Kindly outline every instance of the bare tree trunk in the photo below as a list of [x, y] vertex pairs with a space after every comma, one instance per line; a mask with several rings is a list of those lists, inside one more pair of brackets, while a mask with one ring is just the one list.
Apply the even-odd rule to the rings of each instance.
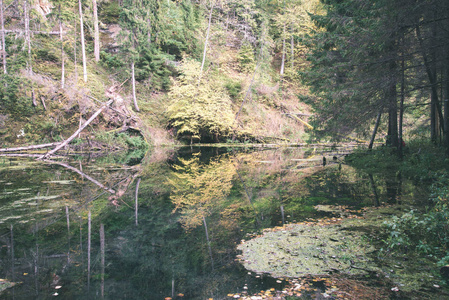
[[82, 50], [83, 70], [83, 79], [86, 84], [87, 81], [87, 68], [85, 44], [84, 31], [83, 17], [81, 0], [78, 0], [79, 5], [80, 25], [80, 34]]
[[198, 81], [198, 85], [199, 85], [201, 80], [202, 74], [204, 67], [206, 56], [208, 42], [210, 31], [212, 15], [214, 5], [213, 4], [211, 0], [210, 5], [211, 5], [209, 14], [208, 25], [205, 41], [203, 52], [203, 56], [202, 61], [199, 78]]
[[97, 63], [100, 59], [100, 46], [99, 29], [98, 20], [97, 5], [97, 1], [95, 0], [93, 0], [93, 12], [94, 32], [94, 50], [95, 60]]
[[0, 0], [0, 13], [1, 33], [1, 47], [2, 55], [3, 69], [3, 73], [6, 74], [7, 74], [6, 56], [6, 52], [5, 33], [4, 23], [3, 4], [3, 0]]
[[28, 73], [31, 74], [32, 74], [32, 66], [31, 47], [31, 40], [29, 26], [29, 21], [30, 21], [29, 17], [28, 8], [28, 4], [27, 0], [24, 0], [24, 8], [25, 28], [25, 41], [27, 46], [28, 58]]
[[294, 49], [295, 45], [294, 42], [293, 29], [291, 32], [291, 59], [290, 57], [291, 61], [291, 67], [293, 70], [294, 66]]
[[283, 32], [283, 42], [282, 55], [282, 59], [280, 73], [281, 81], [282, 83], [284, 73], [285, 65], [285, 55], [286, 41], [285, 37], [286, 31], [286, 26], [284, 23]]
[[[35, 94], [34, 89], [33, 87], [31, 93], [32, 103], [33, 107], [37, 107], [37, 104]], [[44, 107], [45, 109], [45, 106]]]
[[42, 144], [29, 146], [10, 148], [2, 148], [1, 147], [0, 152], [17, 152], [25, 150], [31, 150], [44, 148], [57, 146], [58, 145], [61, 143], [58, 142], [54, 143]]
[[74, 18], [74, 65], [75, 81], [76, 85], [78, 82], [77, 57], [77, 41], [76, 24], [76, 18]]
[[65, 85], [65, 63], [63, 41], [63, 29], [61, 17], [61, 7], [59, 4], [59, 25], [60, 33], [61, 51], [61, 88], [64, 89]]
[[148, 31], [148, 37], [147, 35], [148, 39], [147, 40], [150, 45], [151, 43], [151, 19], [150, 21], [149, 17], [147, 21], [149, 30]]
[[135, 67], [134, 62], [133, 60], [131, 64], [132, 74], [132, 84], [133, 100], [134, 106], [136, 111], [138, 112], [140, 111], [138, 106], [136, 94], [135, 74]]

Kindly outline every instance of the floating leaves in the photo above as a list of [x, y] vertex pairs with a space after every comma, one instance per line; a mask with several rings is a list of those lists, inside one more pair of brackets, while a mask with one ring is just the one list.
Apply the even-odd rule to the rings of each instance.
[[309, 274], [316, 275], [322, 275], [337, 272], [352, 274], [362, 274], [375, 269], [375, 265], [367, 257], [366, 253], [375, 250], [362, 241], [360, 232], [353, 231], [339, 224], [329, 225], [320, 225], [299, 224], [286, 227], [281, 230], [267, 231], [261, 236], [240, 244], [237, 249], [242, 250], [241, 261], [247, 269], [258, 273], [267, 273], [274, 277], [301, 277]]

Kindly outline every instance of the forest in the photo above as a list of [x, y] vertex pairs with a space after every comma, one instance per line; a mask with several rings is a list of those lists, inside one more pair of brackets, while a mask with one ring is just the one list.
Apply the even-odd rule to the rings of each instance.
[[377, 140], [402, 150], [403, 140], [424, 138], [440, 145], [446, 144], [447, 102], [449, 87], [448, 4], [444, 1], [314, 1], [285, 0], [243, 1], [150, 1], [112, 1], [52, 1], [5, 1], [1, 3], [1, 52], [3, 73], [1, 79], [1, 135], [5, 144], [27, 144], [59, 141], [79, 126], [103, 103], [110, 99], [115, 101], [90, 128], [91, 132], [79, 134], [80, 144], [84, 134], [102, 141], [109, 131], [116, 135], [121, 132], [139, 131], [150, 144], [209, 142], [301, 143], [316, 139], [341, 140], [349, 137], [367, 139]]
[[[102, 252], [102, 296], [105, 282], [105, 257], [122, 260], [134, 282], [125, 282], [117, 264], [110, 268], [112, 282], [132, 294], [147, 295], [152, 288], [145, 280], [147, 275], [157, 282], [157, 300], [171, 293], [173, 299], [184, 299], [184, 293], [198, 299], [230, 293], [241, 279], [235, 270], [225, 275], [216, 270], [235, 267], [236, 244], [245, 257], [241, 264], [253, 274], [269, 273], [274, 279], [272, 286], [251, 277], [256, 289], [276, 287], [276, 293], [299, 294], [294, 285], [313, 286], [305, 281], [278, 284], [286, 277], [303, 278], [289, 262], [297, 260], [294, 243], [284, 245], [292, 259], [272, 272], [259, 272], [280, 260], [276, 250], [263, 248], [273, 240], [293, 241], [316, 220], [318, 226], [308, 230], [323, 239], [307, 241], [325, 249], [310, 260], [310, 275], [319, 276], [329, 265], [321, 266], [321, 253], [331, 253], [332, 269], [353, 273], [364, 271], [363, 277], [317, 279], [334, 298], [369, 299], [372, 292], [380, 299], [422, 299], [433, 296], [449, 297], [449, 203], [449, 0], [64, 0], [0, 0], [0, 184], [3, 188], [0, 222], [0, 240], [11, 260], [14, 275], [14, 261], [27, 258], [13, 255], [14, 236], [10, 213], [24, 201], [36, 201], [36, 210], [29, 214], [37, 229], [24, 229], [21, 237], [16, 233], [17, 248], [26, 253], [25, 239], [39, 241], [38, 227], [46, 228], [43, 236], [67, 230], [68, 247], [78, 265], [84, 264], [83, 247], [84, 227], [89, 226], [89, 287], [90, 283], [90, 225], [101, 226]], [[36, 212], [54, 190], [54, 206], [61, 209], [59, 219]], [[13, 200], [9, 185], [16, 187], [15, 193], [27, 189], [27, 179], [37, 197]], [[260, 235], [265, 229], [289, 223], [301, 224], [285, 238], [283, 229]], [[13, 160], [20, 156], [39, 158], [43, 170], [31, 171], [34, 163]], [[81, 298], [82, 271], [71, 271], [77, 288], [71, 291]], [[196, 280], [207, 281], [208, 269], [215, 276], [209, 287], [196, 290]], [[110, 245], [116, 252], [104, 253], [104, 234], [117, 237]], [[79, 223], [79, 246], [69, 240], [76, 235], [73, 219]], [[361, 281], [363, 293], [348, 294]], [[140, 251], [139, 255], [125, 247], [125, 241]], [[54, 251], [61, 252], [57, 245], [41, 241]], [[50, 218], [55, 218], [53, 231], [46, 227]], [[378, 255], [376, 259], [364, 260], [368, 253]], [[347, 235], [354, 243], [340, 243]], [[195, 279], [185, 275], [194, 268]], [[320, 233], [320, 226], [328, 226], [327, 233]], [[63, 245], [66, 237], [53, 237]], [[380, 210], [376, 214], [366, 208], [370, 206]], [[362, 213], [366, 223], [357, 223]], [[138, 219], [149, 228], [138, 227]], [[175, 295], [175, 284], [183, 293]], [[69, 185], [64, 193], [58, 186]], [[20, 182], [13, 182], [14, 173]]]

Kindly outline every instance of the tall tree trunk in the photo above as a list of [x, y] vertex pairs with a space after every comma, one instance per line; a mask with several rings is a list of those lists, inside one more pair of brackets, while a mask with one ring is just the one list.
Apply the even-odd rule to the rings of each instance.
[[5, 34], [4, 21], [4, 15], [3, 0], [0, 0], [0, 13], [1, 33], [1, 49], [2, 53], [3, 73], [6, 74], [7, 74], [6, 51]]
[[[443, 52], [445, 56], [445, 81], [443, 82], [444, 88], [443, 86], [445, 96], [444, 97], [444, 140], [446, 151], [446, 156], [449, 156], [449, 44], [446, 43], [445, 47], [445, 51]], [[446, 28], [449, 28], [449, 3], [445, 1], [445, 14], [448, 19], [446, 21]], [[449, 31], [446, 30], [446, 40], [449, 41]]]
[[416, 31], [418, 42], [419, 40], [421, 54], [423, 58], [424, 64], [429, 80], [431, 87], [431, 118], [432, 122], [431, 127], [431, 140], [436, 142], [436, 133], [437, 129], [436, 129], [436, 113], [442, 121], [444, 120], [441, 107], [438, 98], [438, 85], [436, 76], [433, 72], [431, 64], [428, 59], [427, 54], [423, 45], [423, 41], [420, 30], [419, 26], [417, 26]]
[[94, 32], [94, 51], [95, 61], [98, 62], [99, 62], [100, 58], [100, 46], [99, 29], [98, 20], [97, 5], [97, 1], [95, 0], [93, 0], [93, 12]]
[[28, 1], [26, 0], [24, 0], [24, 4], [23, 2], [24, 8], [25, 28], [25, 40], [27, 48], [28, 56], [28, 73], [31, 75], [33, 71], [32, 70], [32, 66], [31, 47], [31, 39], [29, 27], [29, 21], [30, 23], [28, 8]]
[[294, 39], [293, 31], [293, 27], [292, 25], [291, 32], [291, 40], [290, 44], [291, 48], [291, 68], [294, 69], [294, 46], [295, 48]]
[[398, 112], [397, 93], [396, 88], [397, 80], [395, 72], [396, 72], [396, 61], [392, 61], [390, 64], [390, 76], [389, 80], [390, 80], [389, 86], [387, 92], [388, 101], [389, 123], [389, 130], [390, 146], [394, 147], [394, 148], [398, 149]]
[[64, 47], [63, 42], [64, 44], [63, 35], [63, 29], [61, 17], [61, 5], [59, 5], [59, 27], [60, 33], [61, 51], [61, 88], [64, 89], [65, 87], [65, 64], [64, 51]]
[[87, 81], [87, 70], [86, 53], [85, 46], [84, 29], [83, 16], [81, 0], [78, 0], [79, 7], [80, 23], [80, 34], [82, 50], [82, 54], [83, 72], [83, 79], [86, 84]]
[[[439, 121], [437, 113], [437, 106], [439, 101], [437, 92], [438, 88], [436, 85], [435, 88], [432, 88], [431, 99], [431, 140], [434, 144], [438, 142], [440, 130], [439, 132]], [[429, 62], [431, 71], [435, 82], [431, 84], [437, 84], [438, 78], [437, 79], [436, 58], [436, 50], [434, 46], [430, 51], [430, 60]], [[434, 45], [436, 44], [436, 22], [433, 22], [432, 27], [431, 43]]]
[[76, 18], [74, 18], [74, 65], [75, 81], [76, 85], [78, 82], [78, 78], [77, 61], [77, 38], [76, 27]]
[[210, 5], [211, 5], [209, 15], [208, 22], [208, 26], [205, 41], [203, 52], [203, 56], [202, 61], [199, 78], [198, 82], [198, 86], [200, 84], [201, 78], [205, 63], [207, 48], [210, 31], [212, 15], [214, 5], [213, 4], [211, 0]]
[[151, 21], [148, 17], [147, 21], [148, 25], [148, 31], [147, 38], [148, 44], [151, 44]]
[[285, 36], [286, 32], [286, 26], [284, 23], [283, 32], [283, 39], [282, 56], [282, 60], [281, 64], [280, 73], [281, 82], [282, 82], [284, 73], [285, 63], [285, 56], [286, 40]]
[[400, 85], [401, 93], [400, 98], [399, 119], [398, 141], [398, 145], [399, 155], [402, 160], [403, 154], [403, 119], [404, 111], [405, 89], [405, 64], [404, 41], [404, 37], [402, 34], [401, 43], [402, 41], [401, 66], [401, 87]]
[[136, 90], [135, 75], [135, 65], [133, 60], [131, 64], [132, 74], [132, 85], [133, 101], [135, 109], [138, 113], [140, 111], [138, 106], [136, 94]]

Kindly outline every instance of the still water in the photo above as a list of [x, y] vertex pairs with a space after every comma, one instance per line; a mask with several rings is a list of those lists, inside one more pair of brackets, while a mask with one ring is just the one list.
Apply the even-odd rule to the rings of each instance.
[[[410, 191], [395, 179], [388, 183], [369, 174], [360, 174], [342, 163], [344, 155], [353, 149], [340, 147], [328, 148], [320, 147], [265, 149], [189, 148], [175, 150], [159, 149], [151, 150], [141, 160], [131, 156], [113, 157], [77, 157], [41, 162], [26, 158], [12, 157], [0, 157], [0, 277], [16, 284], [1, 293], [0, 297], [6, 299], [163, 299], [230, 299], [229, 294], [246, 293], [250, 294], [263, 290], [282, 289], [283, 283], [266, 275], [255, 275], [244, 268], [237, 259], [239, 241], [271, 227], [328, 216], [332, 213], [317, 209], [318, 205], [337, 205], [356, 209], [396, 202]], [[323, 155], [327, 163], [323, 167]]]

